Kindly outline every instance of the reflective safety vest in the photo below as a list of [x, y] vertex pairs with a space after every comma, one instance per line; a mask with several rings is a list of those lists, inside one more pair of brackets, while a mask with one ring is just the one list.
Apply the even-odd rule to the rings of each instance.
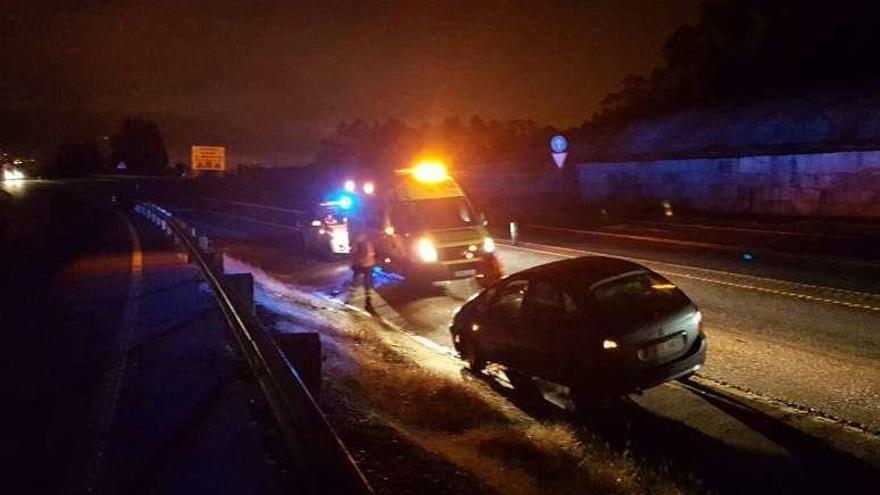
[[351, 252], [351, 263], [352, 267], [363, 268], [368, 268], [376, 265], [376, 258], [374, 246], [369, 240], [370, 239], [362, 238], [357, 240]]

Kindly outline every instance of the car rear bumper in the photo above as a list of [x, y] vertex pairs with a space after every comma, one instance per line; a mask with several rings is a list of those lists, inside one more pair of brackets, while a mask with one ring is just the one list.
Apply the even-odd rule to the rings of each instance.
[[582, 385], [583, 389], [610, 394], [625, 394], [654, 387], [666, 382], [690, 375], [702, 367], [705, 362], [707, 349], [707, 342], [705, 336], [700, 335], [698, 341], [694, 342], [686, 354], [672, 361], [656, 366], [632, 372], [613, 370], [606, 370], [601, 383], [591, 383]]
[[440, 281], [470, 278], [475, 276], [480, 273], [481, 263], [482, 259], [476, 259], [473, 261], [464, 263], [446, 264], [441, 263], [419, 264], [413, 264], [412, 269], [408, 276], [413, 277], [425, 281]]

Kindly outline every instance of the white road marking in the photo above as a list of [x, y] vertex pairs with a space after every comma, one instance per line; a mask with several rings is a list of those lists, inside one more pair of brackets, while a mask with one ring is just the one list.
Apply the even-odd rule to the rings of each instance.
[[667, 227], [677, 227], [694, 228], [704, 230], [725, 230], [737, 232], [747, 232], [783, 236], [821, 238], [841, 240], [853, 240], [857, 237], [828, 234], [818, 234], [801, 232], [740, 227], [722, 226], [716, 226], [700, 224], [686, 223], [670, 223], [647, 221], [630, 221], [627, 223], [636, 224], [642, 224]]
[[290, 230], [294, 228], [294, 226], [256, 219], [249, 217], [210, 210], [204, 210], [191, 208], [184, 210], [177, 210], [180, 211], [189, 211], [207, 213], [241, 220], [286, 230]]
[[262, 204], [227, 200], [205, 197], [198, 197], [198, 199], [214, 202], [223, 203], [240, 206], [284, 212], [298, 214], [302, 214], [306, 212], [303, 210], [297, 210]]
[[540, 230], [573, 233], [593, 236], [608, 237], [675, 245], [707, 248], [732, 252], [743, 252], [754, 253], [785, 258], [853, 265], [857, 266], [880, 267], [880, 263], [864, 260], [831, 257], [815, 255], [796, 254], [753, 248], [712, 243], [638, 235], [614, 233], [592, 230], [534, 225], [528, 225], [529, 228]]
[[84, 478], [84, 493], [93, 493], [98, 487], [103, 461], [105, 457], [110, 429], [115, 420], [117, 405], [128, 362], [128, 353], [133, 336], [142, 288], [143, 264], [143, 254], [138, 234], [130, 220], [121, 213], [116, 212], [126, 225], [132, 246], [130, 269], [131, 278], [120, 328], [111, 353], [112, 362], [101, 383], [101, 387], [95, 400], [92, 405], [89, 430], [93, 436], [93, 447]]
[[[856, 296], [862, 298], [880, 298], [878, 294], [865, 293], [815, 285], [799, 283], [722, 271], [672, 263], [613, 255], [611, 254], [542, 244], [526, 243], [544, 248], [540, 249], [522, 246], [514, 246], [502, 243], [505, 247], [563, 258], [568, 258], [585, 255], [602, 256], [611, 256], [644, 264], [663, 265], [682, 269], [707, 272], [722, 275], [792, 286]], [[880, 312], [880, 306], [856, 303], [794, 292], [757, 286], [752, 284], [735, 283], [712, 278], [690, 275], [664, 270], [658, 270], [661, 274], [698, 280], [698, 281], [783, 296], [871, 311]], [[575, 253], [571, 255], [547, 250], [547, 248]]]

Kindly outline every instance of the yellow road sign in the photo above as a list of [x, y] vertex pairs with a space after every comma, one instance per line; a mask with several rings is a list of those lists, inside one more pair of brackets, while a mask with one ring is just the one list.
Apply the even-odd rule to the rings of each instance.
[[191, 146], [191, 162], [192, 170], [226, 171], [225, 152], [225, 147], [215, 146]]

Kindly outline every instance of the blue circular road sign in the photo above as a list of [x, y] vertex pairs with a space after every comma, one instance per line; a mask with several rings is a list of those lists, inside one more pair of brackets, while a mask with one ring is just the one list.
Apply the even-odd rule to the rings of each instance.
[[568, 146], [567, 140], [564, 136], [560, 135], [556, 135], [551, 138], [550, 143], [551, 150], [556, 153], [562, 153], [566, 151]]

